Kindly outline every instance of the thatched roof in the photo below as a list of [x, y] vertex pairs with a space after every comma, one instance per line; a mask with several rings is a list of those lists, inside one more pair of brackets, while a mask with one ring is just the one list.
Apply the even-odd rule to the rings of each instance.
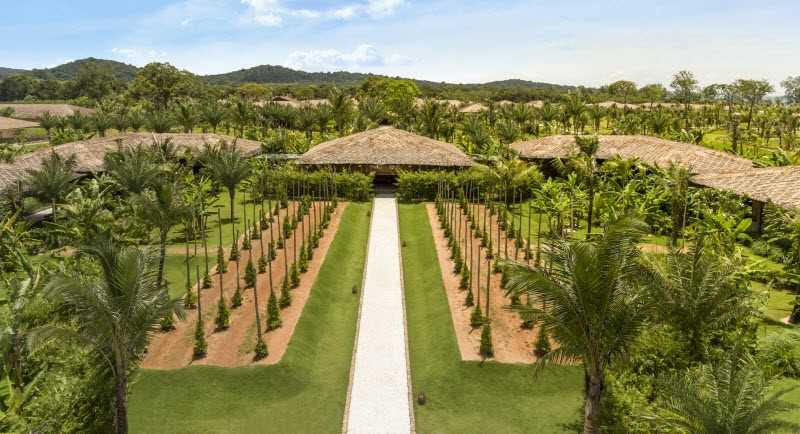
[[[602, 160], [611, 159], [618, 156], [624, 159], [637, 158], [648, 164], [657, 164], [662, 167], [668, 166], [670, 162], [680, 163], [688, 167], [692, 174], [733, 172], [753, 169], [752, 161], [738, 156], [696, 145], [641, 135], [600, 135], [599, 139], [600, 145], [597, 157]], [[511, 147], [519, 152], [523, 159], [544, 159], [565, 158], [573, 154], [575, 150], [574, 135], [555, 135], [512, 144]]]
[[479, 103], [475, 103], [460, 109], [459, 112], [462, 113], [475, 113], [483, 111], [487, 109], [488, 108], [484, 105]]
[[544, 101], [538, 100], [527, 102], [526, 105], [538, 108], [540, 108], [544, 105]]
[[41, 116], [44, 112], [48, 112], [53, 116], [69, 116], [78, 111], [85, 115], [90, 115], [94, 113], [93, 109], [77, 106], [65, 104], [6, 104], [0, 103], [0, 109], [10, 107], [14, 110], [13, 117], [23, 119], [33, 120]]
[[28, 128], [32, 128], [39, 127], [37, 123], [28, 121], [4, 117], [0, 117], [0, 131], [7, 130], [16, 130]]
[[[620, 108], [627, 108], [634, 109], [639, 107], [639, 105], [635, 104], [630, 104], [620, 103], [613, 101], [606, 101], [596, 104], [599, 106], [605, 108], [609, 108], [613, 107]], [[590, 106], [594, 104], [586, 104]]]
[[772, 203], [778, 207], [790, 209], [800, 208], [800, 166], [786, 166], [757, 169], [731, 173], [698, 175], [691, 178], [692, 183], [720, 190], [732, 191], [758, 201]]
[[104, 170], [104, 163], [103, 159], [107, 151], [116, 150], [118, 142], [125, 146], [133, 146], [143, 143], [149, 145], [156, 142], [168, 139], [180, 149], [202, 150], [206, 144], [214, 145], [223, 140], [230, 143], [236, 140], [237, 146], [245, 155], [252, 156], [260, 153], [261, 146], [260, 142], [216, 134], [172, 133], [157, 134], [147, 133], [130, 133], [120, 135], [68, 143], [26, 154], [17, 157], [12, 164], [0, 164], [0, 189], [27, 177], [26, 169], [37, 169], [50, 152], [55, 152], [65, 158], [75, 154], [76, 162], [75, 173], [76, 177], [90, 173], [100, 172]]
[[452, 144], [432, 139], [389, 126], [380, 127], [322, 143], [310, 149], [297, 160], [296, 164], [321, 165], [384, 166], [399, 166], [468, 167], [475, 164], [470, 157]]

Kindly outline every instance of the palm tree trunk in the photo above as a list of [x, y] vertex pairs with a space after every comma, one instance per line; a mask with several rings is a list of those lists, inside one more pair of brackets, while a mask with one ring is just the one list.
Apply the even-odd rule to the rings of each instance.
[[593, 212], [594, 196], [595, 196], [593, 188], [589, 188], [589, 207], [587, 217], [587, 239], [591, 235], [592, 225]]
[[115, 398], [116, 420], [116, 430], [117, 434], [128, 434], [127, 405], [127, 378], [126, 369], [122, 368], [117, 368], [118, 372], [115, 376]]
[[165, 263], [166, 251], [166, 247], [168, 227], [162, 230], [160, 240], [160, 253], [158, 273], [158, 279], [157, 281], [159, 286], [163, 284], [163, 275]]
[[601, 402], [604, 391], [604, 381], [601, 375], [597, 374], [587, 374], [585, 380], [586, 394], [585, 409], [584, 434], [594, 434], [599, 432], [599, 427], [601, 412]]
[[232, 230], [232, 235], [234, 235], [234, 243], [237, 241], [235, 237], [235, 217], [234, 206], [235, 190], [233, 189], [229, 189], [230, 207], [230, 219]]

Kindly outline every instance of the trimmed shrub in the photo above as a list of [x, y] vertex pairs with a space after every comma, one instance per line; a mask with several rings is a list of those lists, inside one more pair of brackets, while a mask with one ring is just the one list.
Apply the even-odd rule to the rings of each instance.
[[270, 331], [278, 328], [282, 326], [282, 321], [281, 317], [280, 308], [277, 297], [274, 292], [271, 292], [268, 300], [267, 309], [267, 327]]
[[228, 261], [237, 261], [240, 257], [238, 246], [238, 242], [234, 241], [231, 247], [231, 251], [230, 252]]
[[265, 273], [267, 269], [268, 264], [268, 260], [266, 255], [262, 253], [258, 261], [258, 270], [259, 274]]
[[242, 246], [241, 250], [245, 251], [249, 251], [251, 248], [251, 244], [250, 239], [249, 237], [245, 237], [243, 240]]
[[165, 332], [170, 331], [175, 329], [175, 323], [174, 318], [172, 313], [169, 313], [161, 320], [160, 324], [160, 328], [162, 332]]
[[218, 310], [217, 314], [215, 318], [215, 325], [217, 330], [224, 330], [229, 327], [229, 323], [230, 313], [226, 303], [225, 303], [224, 299], [220, 299], [218, 303]]
[[224, 251], [222, 247], [223, 246], [220, 246], [217, 251], [217, 267], [218, 273], [222, 274], [226, 273], [228, 269], [228, 265], [226, 259], [225, 261]]
[[208, 344], [206, 340], [205, 335], [203, 323], [201, 318], [197, 323], [194, 335], [195, 340], [195, 344], [193, 348], [193, 353], [194, 357], [202, 357], [207, 354]]
[[480, 348], [479, 350], [480, 354], [486, 357], [493, 357], [493, 347], [491, 331], [491, 324], [487, 321], [483, 326], [481, 335]]
[[197, 307], [197, 295], [194, 290], [194, 285], [189, 284], [186, 289], [186, 295], [184, 298], [184, 307], [188, 309], [193, 309]]
[[751, 247], [754, 254], [764, 257], [768, 256], [770, 252], [770, 246], [768, 242], [762, 239], [759, 239], [752, 242]]
[[304, 273], [308, 271], [309, 261], [306, 246], [301, 246], [301, 248], [299, 256], [299, 268], [300, 272]]
[[290, 276], [291, 286], [292, 288], [296, 288], [300, 285], [300, 280], [299, 271], [296, 263], [293, 263], [291, 267], [290, 268]]
[[279, 302], [279, 307], [284, 308], [290, 306], [292, 302], [292, 297], [290, 292], [290, 288], [289, 281], [286, 275], [282, 280], [281, 285], [281, 294]]
[[208, 271], [206, 271], [203, 276], [202, 279], [202, 288], [206, 289], [211, 287], [212, 285], [212, 280], [210, 275]]
[[277, 239], [276, 244], [277, 242], [277, 249], [281, 249], [285, 248], [285, 241], [282, 235]]
[[246, 287], [253, 287], [255, 283], [256, 278], [256, 274], [254, 265], [252, 259], [248, 259], [248, 261], [245, 267], [244, 274], [244, 280]]
[[535, 354], [536, 352], [537, 357], [542, 357], [550, 352], [552, 348], [549, 338], [546, 332], [540, 328], [537, 338], [534, 344]]
[[266, 342], [263, 337], [259, 337], [256, 344], [255, 349], [255, 355], [256, 359], [262, 359], [268, 356], [268, 348]]
[[466, 306], [470, 307], [474, 305], [474, 295], [471, 287], [469, 287], [468, 290], [466, 298], [465, 303]]
[[231, 299], [231, 308], [237, 308], [241, 306], [243, 302], [243, 295], [241, 289], [241, 287], [237, 281], [236, 289]]
[[484, 318], [481, 309], [479, 305], [475, 305], [475, 307], [472, 312], [470, 316], [470, 323], [472, 327], [477, 327], [484, 323]]

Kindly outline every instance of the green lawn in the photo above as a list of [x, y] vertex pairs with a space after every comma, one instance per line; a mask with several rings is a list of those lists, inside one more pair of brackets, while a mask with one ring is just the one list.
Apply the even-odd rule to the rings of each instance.
[[548, 366], [535, 382], [532, 378], [534, 370], [532, 366], [461, 361], [439, 267], [431, 230], [424, 204], [400, 204], [401, 239], [408, 244], [402, 251], [413, 395], [425, 392], [428, 404], [421, 406], [415, 403], [416, 428], [418, 432], [574, 432], [581, 428], [582, 376], [580, 367]]
[[345, 210], [341, 223], [283, 360], [276, 365], [229, 368], [195, 366], [172, 371], [142, 370], [138, 376], [130, 399], [130, 425], [133, 432], [341, 432], [357, 316], [358, 299], [350, 289], [361, 282], [367, 242], [370, 203], [353, 203]]

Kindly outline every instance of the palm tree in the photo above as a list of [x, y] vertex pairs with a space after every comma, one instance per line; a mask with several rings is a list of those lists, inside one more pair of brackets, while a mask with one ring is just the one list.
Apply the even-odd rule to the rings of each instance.
[[161, 174], [154, 157], [146, 146], [140, 143], [137, 146], [127, 147], [120, 145], [116, 151], [106, 154], [104, 159], [107, 172], [116, 183], [124, 190], [131, 194], [140, 194], [147, 188], [156, 184]]
[[660, 415], [647, 415], [652, 419], [666, 427], [683, 432], [717, 434], [756, 434], [800, 431], [800, 424], [777, 417], [782, 413], [797, 409], [797, 405], [780, 399], [791, 390], [787, 389], [772, 393], [767, 377], [750, 357], [738, 345], [722, 363], [701, 366], [697, 372], [690, 373], [680, 378], [671, 378], [664, 382], [664, 397], [658, 400], [657, 407], [662, 411]]
[[157, 185], [151, 190], [147, 190], [136, 197], [135, 202], [139, 209], [139, 218], [159, 231], [160, 241], [160, 256], [157, 276], [159, 284], [162, 284], [166, 251], [167, 237], [172, 226], [184, 219], [188, 212], [188, 206], [184, 203], [182, 193], [175, 183], [164, 182]]
[[57, 121], [55, 117], [51, 115], [49, 111], [44, 111], [40, 117], [37, 120], [41, 128], [45, 129], [47, 135], [50, 135], [51, 130], [56, 127]]
[[114, 222], [114, 216], [107, 207], [111, 186], [101, 187], [97, 180], [92, 180], [71, 193], [67, 197], [67, 201], [62, 208], [64, 222], [58, 231], [65, 233], [73, 243], [78, 245], [86, 242], [93, 236], [101, 232]]
[[330, 99], [330, 106], [332, 110], [332, 117], [336, 125], [339, 137], [343, 136], [346, 125], [352, 120], [354, 104], [352, 100], [347, 92], [338, 89], [334, 87]]
[[51, 152], [48, 156], [43, 159], [39, 169], [27, 169], [29, 189], [36, 195], [51, 202], [54, 220], [56, 224], [58, 223], [57, 212], [57, 205], [72, 188], [73, 171], [76, 161], [74, 154], [65, 159], [55, 152]]
[[212, 179], [223, 186], [228, 190], [230, 202], [230, 221], [233, 229], [235, 221], [234, 200], [237, 186], [249, 176], [251, 171], [251, 165], [243, 154], [237, 147], [235, 142], [229, 145], [227, 142], [222, 141], [218, 147], [210, 147], [206, 149], [204, 160], [208, 171]]
[[358, 108], [358, 111], [373, 125], [379, 125], [384, 122], [387, 117], [387, 114], [380, 99], [375, 97], [367, 97], [360, 101]]
[[567, 95], [563, 105], [563, 110], [565, 115], [568, 120], [571, 119], [576, 133], [578, 130], [579, 120], [581, 116], [586, 110], [586, 106], [581, 97], [580, 93], [576, 92]]
[[107, 113], [103, 111], [98, 111], [89, 118], [89, 122], [93, 130], [97, 132], [100, 137], [106, 137], [106, 132], [114, 126], [113, 118]]
[[230, 117], [232, 121], [238, 128], [238, 137], [243, 137], [245, 127], [251, 123], [253, 116], [252, 104], [248, 101], [244, 100], [237, 100], [230, 109]]
[[170, 132], [172, 125], [172, 120], [169, 114], [164, 110], [159, 109], [148, 113], [146, 117], [146, 122], [148, 127], [151, 132], [158, 133], [166, 133]]
[[678, 250], [672, 249], [665, 264], [660, 270], [658, 282], [661, 290], [659, 295], [660, 313], [666, 322], [676, 327], [690, 344], [691, 358], [699, 361], [703, 356], [702, 352], [703, 338], [710, 332], [753, 313], [746, 305], [745, 300], [751, 295], [751, 291], [741, 268], [742, 258], [727, 257], [707, 244], [705, 235], [700, 234], [687, 254], [683, 254]]
[[74, 113], [66, 118], [69, 125], [77, 131], [81, 133], [85, 131], [86, 127], [89, 122], [89, 118], [81, 113], [80, 110], [76, 110]]
[[200, 117], [203, 123], [207, 124], [212, 128], [212, 132], [216, 134], [217, 128], [228, 118], [228, 114], [223, 106], [216, 101], [214, 101], [208, 104], [204, 104], [200, 113]]
[[137, 132], [142, 129], [145, 124], [145, 119], [140, 109], [136, 108], [136, 109], [130, 111], [127, 117], [129, 127], [130, 127], [133, 132]]
[[636, 337], [656, 301], [637, 280], [645, 281], [652, 271], [641, 259], [642, 254], [637, 245], [649, 231], [644, 221], [624, 217], [611, 226], [603, 236], [596, 240], [569, 242], [563, 239], [554, 239], [547, 254], [552, 271], [537, 265], [529, 266], [521, 263], [505, 261], [502, 265], [508, 275], [507, 295], [514, 297], [528, 296], [542, 304], [541, 308], [535, 304], [514, 306], [524, 319], [531, 321], [555, 341], [558, 346], [540, 360], [537, 372], [549, 361], [562, 362], [582, 361], [584, 369], [585, 389], [585, 408], [584, 433], [596, 433], [599, 429], [602, 399], [605, 389], [605, 372], [614, 357], [622, 353]]
[[167, 290], [159, 285], [156, 277], [154, 253], [149, 247], [142, 251], [135, 249], [119, 250], [108, 236], [99, 236], [77, 250], [77, 255], [87, 255], [96, 259], [101, 271], [99, 276], [92, 278], [77, 278], [65, 273], [56, 273], [44, 288], [45, 293], [72, 307], [77, 317], [77, 330], [67, 326], [44, 326], [32, 330], [29, 342], [34, 347], [51, 339], [83, 341], [96, 351], [99, 361], [107, 364], [114, 381], [116, 425], [116, 433], [128, 433], [127, 408], [127, 396], [128, 380], [143, 354], [148, 342], [148, 338], [166, 315], [176, 315], [182, 320], [185, 316], [179, 300], [170, 300]]
[[442, 135], [442, 128], [444, 120], [445, 110], [445, 106], [432, 99], [426, 99], [422, 107], [418, 110], [418, 114], [420, 121], [421, 130], [426, 136], [437, 139]]
[[191, 133], [197, 121], [197, 116], [195, 112], [193, 104], [182, 102], [176, 103], [176, 108], [174, 114], [173, 114], [175, 122], [181, 127], [184, 133]]
[[315, 112], [316, 121], [319, 127], [320, 134], [325, 134], [328, 130], [328, 124], [333, 118], [333, 110], [330, 104], [326, 103], [316, 105]]
[[593, 223], [593, 213], [595, 194], [600, 181], [599, 172], [599, 166], [597, 163], [597, 155], [599, 148], [599, 141], [596, 136], [588, 137], [575, 136], [575, 142], [577, 147], [566, 163], [561, 162], [561, 160], [555, 160], [558, 169], [564, 174], [574, 173], [578, 176], [578, 181], [586, 188], [588, 196], [587, 229], [587, 239], [591, 234]]

